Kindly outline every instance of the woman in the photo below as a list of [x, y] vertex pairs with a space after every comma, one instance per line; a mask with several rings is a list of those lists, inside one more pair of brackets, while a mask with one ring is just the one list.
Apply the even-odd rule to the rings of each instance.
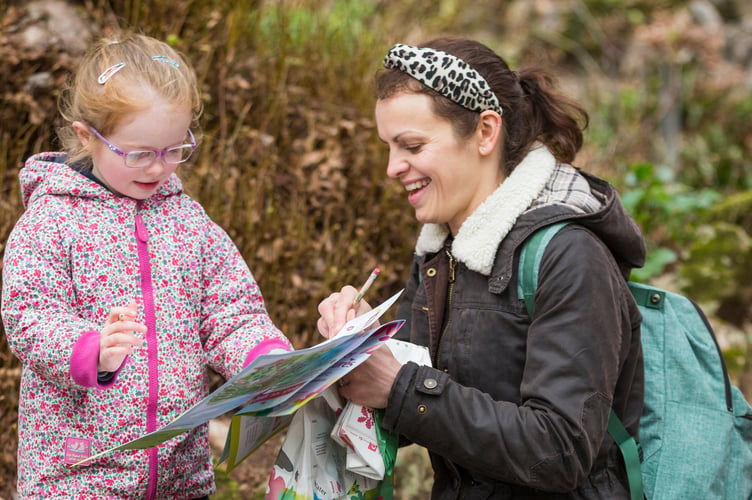
[[[624, 210], [612, 185], [572, 167], [588, 118], [583, 108], [555, 91], [550, 76], [538, 70], [512, 71], [496, 53], [476, 41], [445, 36], [415, 47], [398, 44], [384, 58], [385, 71], [378, 76], [375, 113], [379, 136], [389, 147], [388, 175], [404, 185], [417, 219], [423, 223], [407, 287], [397, 315], [408, 321], [399, 333], [402, 339], [429, 347], [434, 367], [398, 363], [382, 348], [341, 382], [341, 395], [357, 403], [385, 410], [382, 426], [429, 450], [435, 475], [432, 498], [629, 498], [626, 475], [617, 446], [605, 430], [612, 407], [632, 435], [637, 433], [644, 391], [639, 328], [641, 318], [625, 282], [631, 268], [642, 265], [646, 249], [639, 230]], [[517, 265], [522, 244], [536, 230], [562, 220], [570, 223], [551, 240], [542, 258], [532, 321], [517, 291]], [[319, 331], [329, 337], [347, 320], [369, 308], [362, 300], [354, 311], [351, 304], [357, 290], [349, 285], [320, 303]]]

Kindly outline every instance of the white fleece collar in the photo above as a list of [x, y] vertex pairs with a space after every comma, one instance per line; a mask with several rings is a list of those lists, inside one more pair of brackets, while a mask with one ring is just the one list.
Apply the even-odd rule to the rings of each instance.
[[[557, 161], [544, 145], [532, 150], [503, 182], [463, 223], [453, 241], [451, 251], [455, 258], [463, 263], [470, 269], [486, 276], [490, 275], [499, 245], [512, 228], [518, 218], [542, 192], [553, 172]], [[422, 227], [416, 246], [416, 254], [420, 256], [440, 250], [449, 234], [448, 224], [427, 224]]]

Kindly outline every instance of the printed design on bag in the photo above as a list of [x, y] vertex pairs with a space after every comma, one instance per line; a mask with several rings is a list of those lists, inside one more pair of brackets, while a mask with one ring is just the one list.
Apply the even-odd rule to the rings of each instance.
[[[341, 474], [345, 467], [345, 463], [342, 459], [343, 457], [335, 453], [328, 458], [324, 463], [324, 469], [326, 473], [326, 478], [313, 478], [313, 500], [319, 500], [338, 499], [342, 497], [343, 486], [339, 479], [347, 480]], [[316, 454], [324, 448], [331, 450], [331, 443], [326, 438], [323, 443], [320, 443], [321, 448], [318, 448]]]
[[267, 489], [267, 493], [265, 496], [265, 500], [276, 500], [282, 495], [286, 488], [285, 486], [284, 477], [280, 477], [277, 473], [276, 469], [274, 467], [271, 472], [271, 476], [268, 485]]
[[342, 432], [341, 434], [340, 432], [340, 439], [344, 442], [346, 446], [355, 451], [355, 447], [353, 443], [349, 437], [346, 433]]
[[356, 420], [360, 423], [363, 423], [367, 429], [371, 429], [374, 425], [374, 421], [373, 412], [369, 411], [367, 407], [361, 407], [361, 416]]
[[294, 469], [294, 465], [287, 454], [282, 450], [280, 450], [276, 463], [274, 464], [278, 466], [282, 469], [291, 473]]
[[338, 496], [341, 495], [342, 491], [342, 485], [338, 482], [330, 480], [330, 486], [331, 490], [334, 494]]
[[91, 455], [91, 442], [89, 439], [74, 437], [67, 437], [64, 443], [64, 463], [67, 465], [71, 465], [87, 458]]

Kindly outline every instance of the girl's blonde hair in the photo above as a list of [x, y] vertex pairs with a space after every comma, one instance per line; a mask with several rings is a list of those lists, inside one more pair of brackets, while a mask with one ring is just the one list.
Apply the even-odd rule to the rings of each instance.
[[106, 136], [115, 129], [124, 115], [144, 109], [148, 106], [150, 92], [177, 106], [189, 106], [193, 116], [192, 128], [197, 128], [197, 120], [201, 113], [202, 105], [194, 71], [182, 55], [167, 44], [151, 37], [139, 34], [124, 34], [116, 39], [102, 39], [92, 47], [82, 61], [71, 83], [60, 95], [59, 108], [66, 125], [57, 131], [63, 150], [69, 154], [68, 163], [86, 160], [90, 154], [81, 144], [74, 130], [70, 125], [73, 121], [81, 121], [93, 127]]

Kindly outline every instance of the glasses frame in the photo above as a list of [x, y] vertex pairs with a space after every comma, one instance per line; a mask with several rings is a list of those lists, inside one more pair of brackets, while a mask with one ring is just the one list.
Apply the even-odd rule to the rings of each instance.
[[[195, 138], [190, 128], [187, 131], [191, 142], [184, 144], [175, 146], [161, 150], [143, 149], [134, 150], [126, 152], [112, 143], [101, 134], [93, 127], [87, 124], [87, 128], [113, 152], [123, 158], [124, 165], [129, 168], [139, 169], [148, 167], [155, 161], [160, 160], [167, 164], [178, 164], [186, 162], [191, 157], [197, 146]], [[154, 159], [150, 162], [142, 166], [138, 166], [128, 165], [127, 156], [133, 153], [154, 153]], [[177, 149], [185, 148], [187, 146], [191, 146], [191, 153], [185, 158], [176, 162], [167, 160], [167, 154], [171, 151]]]

